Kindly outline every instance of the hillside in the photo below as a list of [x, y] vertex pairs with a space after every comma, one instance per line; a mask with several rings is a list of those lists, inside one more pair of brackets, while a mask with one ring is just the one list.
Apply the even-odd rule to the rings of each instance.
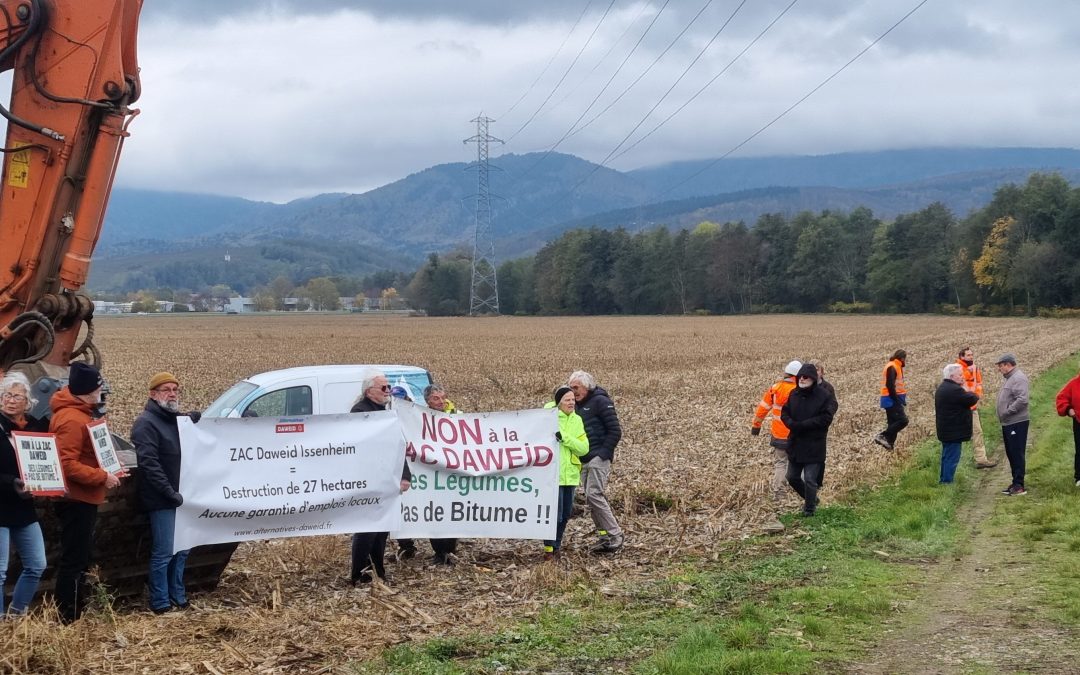
[[[817, 156], [723, 160], [691, 180], [686, 180], [708, 163], [682, 163], [622, 173], [562, 153], [507, 155], [495, 158], [491, 179], [497, 257], [506, 260], [532, 252], [570, 227], [643, 229], [660, 224], [676, 227], [692, 226], [703, 220], [752, 222], [763, 213], [833, 210], [846, 211], [864, 205], [884, 219], [940, 201], [960, 216], [988, 202], [997, 186], [1010, 182], [1022, 183], [1033, 170], [1058, 170], [1071, 182], [1080, 181], [1080, 151], [1065, 149], [1012, 149], [914, 150]], [[394, 266], [406, 269], [416, 266], [429, 252], [471, 247], [476, 176], [467, 163], [438, 165], [361, 195], [326, 194], [281, 205], [229, 197], [117, 189], [111, 202], [89, 285], [96, 290], [136, 290], [143, 282], [184, 281], [186, 265], [193, 268], [185, 287], [193, 287], [210, 277], [238, 287], [266, 282], [278, 272], [307, 279], [311, 270], [330, 270], [329, 274], [356, 274]], [[208, 253], [220, 257], [226, 248], [233, 252], [234, 265], [217, 273], [205, 267]], [[286, 239], [290, 254], [286, 265], [274, 251], [267, 258], [259, 251]]]

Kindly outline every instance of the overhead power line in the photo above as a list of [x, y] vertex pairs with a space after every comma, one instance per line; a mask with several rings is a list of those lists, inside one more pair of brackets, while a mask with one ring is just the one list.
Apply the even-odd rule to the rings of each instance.
[[649, 137], [677, 115], [701, 95], [718, 79], [724, 74], [744, 55], [799, 1], [792, 0], [776, 17], [733, 58], [712, 78], [680, 106], [641, 137], [610, 159], [614, 161], [634, 148]]
[[511, 141], [533, 121], [554, 95], [577, 63], [581, 56], [587, 48], [608, 15], [616, 0], [611, 0], [600, 19], [566, 70], [547, 96], [540, 105], [518, 130], [513, 133], [507, 140], [507, 143]]
[[740, 149], [781, 119], [787, 115], [849, 67], [892, 32], [930, 0], [921, 0], [911, 9], [874, 40], [821, 82], [770, 121], [719, 157], [709, 163], [683, 180], [669, 187], [658, 195], [660, 197], [669, 194], [715, 166], [721, 161]]
[[504, 117], [514, 110], [532, 91], [546, 73], [549, 68], [561, 52], [592, 4], [592, 0], [588, 0], [582, 12], [569, 31], [558, 48], [548, 61], [537, 77], [528, 88], [514, 104], [505, 112], [499, 117]]
[[712, 37], [702, 48], [693, 59], [660, 98], [631, 130], [608, 154], [600, 164], [606, 164], [618, 150], [645, 122], [648, 118], [664, 101], [717, 39], [747, 2], [747, 0], [742, 0]]

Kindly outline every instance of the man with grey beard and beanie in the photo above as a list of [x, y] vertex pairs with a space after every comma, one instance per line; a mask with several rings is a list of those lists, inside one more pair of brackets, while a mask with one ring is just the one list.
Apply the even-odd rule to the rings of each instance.
[[[179, 399], [181, 389], [178, 379], [170, 372], [160, 372], [151, 377], [149, 384], [149, 399], [132, 428], [132, 440], [138, 458], [137, 493], [142, 506], [148, 515], [151, 532], [150, 566], [148, 580], [150, 610], [156, 614], [167, 612], [173, 608], [186, 609], [189, 605], [183, 579], [188, 550], [173, 553], [176, 509], [184, 502], [179, 490], [181, 451], [177, 420], [180, 414]], [[197, 414], [192, 414], [193, 419], [198, 420]]]

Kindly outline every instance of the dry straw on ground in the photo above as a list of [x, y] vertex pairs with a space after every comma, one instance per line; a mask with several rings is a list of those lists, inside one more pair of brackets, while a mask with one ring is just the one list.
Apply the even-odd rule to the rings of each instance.
[[[617, 597], [636, 585], [660, 578], [688, 558], [711, 556], [719, 542], [754, 532], [770, 509], [766, 497], [769, 457], [766, 439], [749, 436], [751, 410], [786, 362], [793, 358], [823, 360], [842, 407], [831, 432], [826, 506], [855, 485], [879, 482], [910, 445], [933, 432], [932, 393], [942, 369], [968, 343], [986, 371], [989, 399], [995, 394], [1000, 379], [991, 363], [1000, 352], [1013, 351], [1031, 376], [1067, 356], [1075, 348], [1076, 322], [922, 317], [557, 318], [421, 319], [297, 315], [270, 317], [106, 317], [98, 321], [98, 334], [112, 388], [112, 425], [124, 432], [144, 404], [147, 379], [157, 370], [169, 369], [182, 379], [187, 406], [203, 407], [240, 377], [275, 368], [324, 363], [404, 363], [427, 366], [462, 410], [516, 409], [541, 405], [573, 369], [589, 369], [614, 396], [625, 431], [616, 459], [610, 494], [627, 534], [625, 551], [608, 559], [587, 556], [591, 535], [587, 517], [570, 522], [566, 556], [559, 564], [541, 563], [539, 542], [505, 540], [463, 541], [456, 567], [431, 567], [425, 557], [388, 563], [391, 585], [355, 590], [347, 585], [347, 537], [302, 538], [245, 544], [238, 550], [217, 591], [194, 598], [195, 611], [155, 616], [134, 605], [95, 614], [64, 628], [45, 618], [0, 624], [0, 671], [47, 673], [123, 673], [340, 672], [349, 662], [371, 658], [382, 648], [405, 641], [506, 628], [576, 588]], [[900, 347], [909, 351], [910, 428], [901, 437], [897, 453], [886, 453], [869, 441], [885, 421], [877, 405], [880, 371], [890, 353]]]

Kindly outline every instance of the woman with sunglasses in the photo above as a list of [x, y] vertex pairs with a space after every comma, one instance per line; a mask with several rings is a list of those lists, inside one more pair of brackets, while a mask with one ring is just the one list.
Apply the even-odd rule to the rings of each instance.
[[35, 594], [40, 578], [46, 567], [45, 547], [32, 496], [21, 480], [15, 451], [10, 436], [13, 431], [48, 432], [48, 422], [35, 419], [27, 413], [37, 402], [30, 397], [30, 383], [24, 375], [10, 372], [0, 380], [0, 617], [4, 614], [4, 585], [12, 548], [18, 555], [23, 569], [15, 585], [8, 613], [15, 615], [25, 614]]

